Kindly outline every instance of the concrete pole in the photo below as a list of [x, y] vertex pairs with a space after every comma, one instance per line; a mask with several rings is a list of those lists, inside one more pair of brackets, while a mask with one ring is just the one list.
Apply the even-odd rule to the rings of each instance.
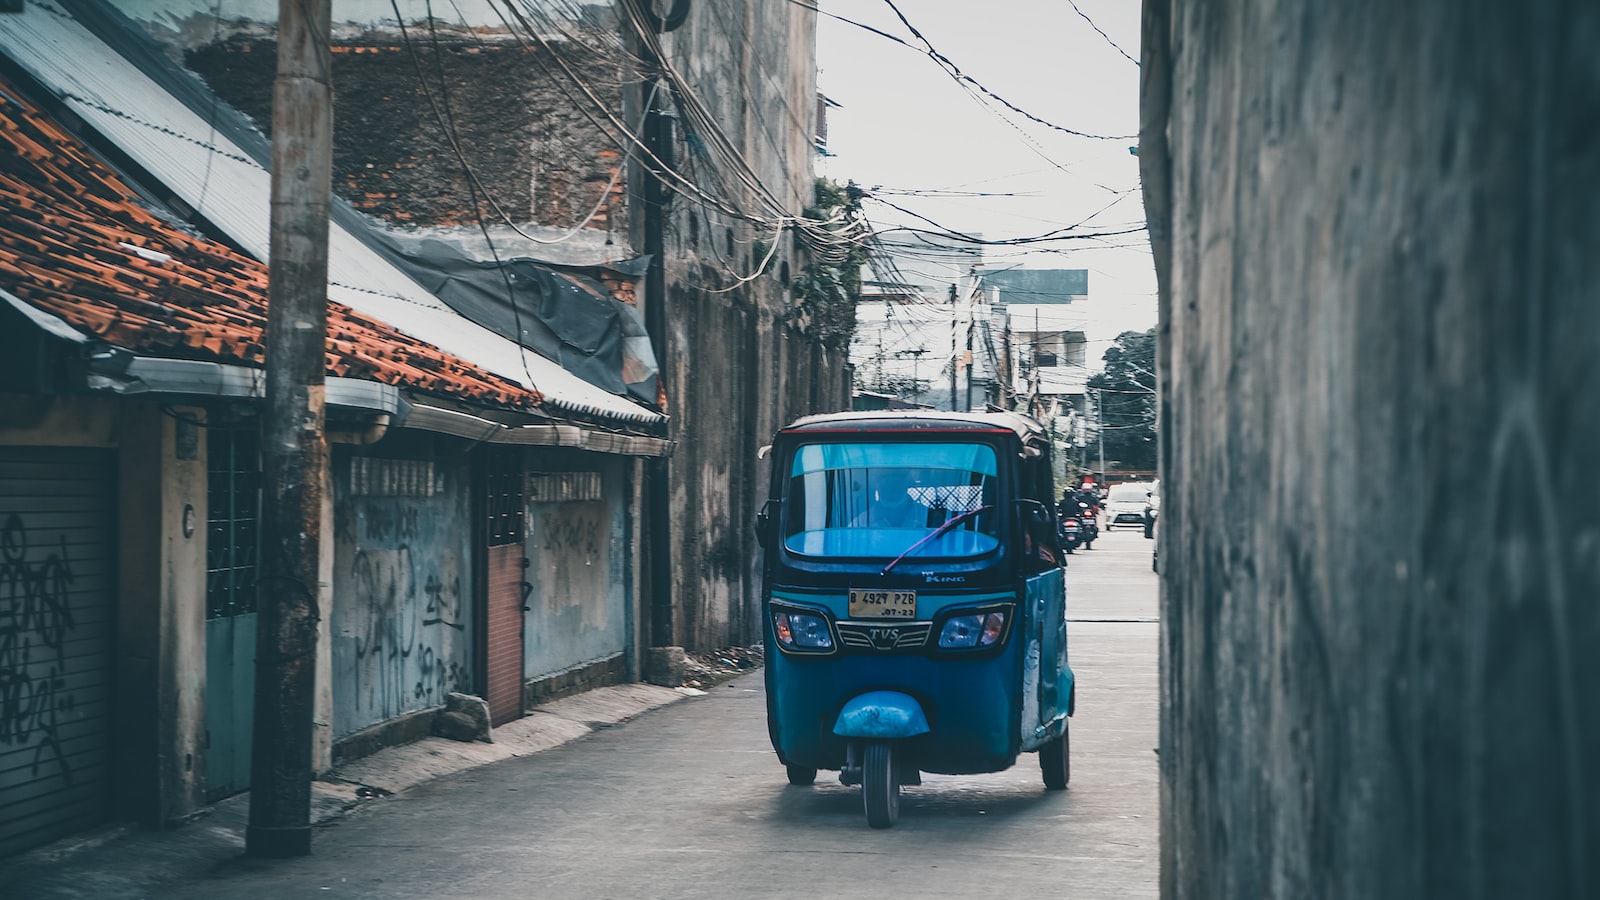
[[967, 314], [965, 355], [966, 369], [966, 383], [963, 409], [969, 413], [972, 409], [972, 386], [974, 335], [974, 309], [972, 301], [972, 294], [968, 293], [966, 300]]
[[1105, 465], [1103, 433], [1104, 428], [1103, 415], [1103, 399], [1104, 389], [1096, 391], [1097, 436], [1099, 461], [1098, 466], [1099, 476], [1097, 483], [1104, 479]]
[[310, 805], [323, 483], [327, 465], [324, 401], [329, 216], [332, 148], [330, 0], [281, 0], [273, 112], [266, 413], [263, 429], [264, 490], [250, 811], [245, 852], [257, 857], [291, 857], [310, 853]]
[[[665, 208], [669, 194], [658, 167], [671, 165], [672, 144], [662, 108], [662, 93], [668, 90], [659, 75], [660, 63], [649, 40], [639, 39], [639, 51], [650, 81], [642, 86], [644, 103], [643, 140], [649, 155], [642, 161], [643, 175], [644, 250], [650, 260], [645, 279], [645, 325], [656, 354], [661, 395], [670, 397], [670, 345], [665, 266]], [[651, 647], [676, 647], [678, 624], [675, 620], [671, 502], [671, 462], [664, 457], [651, 461], [646, 494]], [[687, 10], [687, 0], [675, 1], [667, 21], [662, 21], [650, 4], [638, 4], [648, 21], [661, 31], [677, 28]], [[669, 674], [651, 670], [646, 677], [658, 680], [672, 680]]]
[[959, 351], [958, 344], [959, 325], [957, 307], [957, 298], [958, 290], [957, 285], [953, 283], [949, 292], [952, 320], [952, 328], [950, 364], [950, 408], [952, 412], [959, 410], [957, 399], [957, 369], [959, 360], [958, 355]]
[[[675, 633], [672, 568], [670, 462], [662, 457], [652, 461], [647, 499], [650, 540], [651, 645], [658, 647], [675, 646]], [[669, 367], [665, 275], [664, 222], [665, 188], [653, 162], [646, 162], [644, 181], [645, 251], [650, 260], [646, 280], [646, 324], [656, 351], [662, 390], [666, 392]], [[657, 160], [662, 159], [666, 142], [662, 136], [663, 124], [657, 90], [648, 93], [644, 137], [647, 147]]]

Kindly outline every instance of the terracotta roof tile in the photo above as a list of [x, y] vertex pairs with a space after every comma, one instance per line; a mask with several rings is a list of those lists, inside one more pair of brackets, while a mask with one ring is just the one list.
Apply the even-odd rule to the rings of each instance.
[[[268, 280], [266, 266], [220, 243], [193, 236], [145, 207], [111, 170], [37, 108], [15, 99], [20, 93], [0, 77], [0, 287], [84, 331], [136, 352], [258, 366], [263, 362]], [[329, 301], [327, 371], [490, 405], [527, 409], [540, 405], [543, 396], [333, 301]]]

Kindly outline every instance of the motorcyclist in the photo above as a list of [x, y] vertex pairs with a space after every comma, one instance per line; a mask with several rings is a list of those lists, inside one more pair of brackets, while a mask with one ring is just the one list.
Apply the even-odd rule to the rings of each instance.
[[1063, 516], [1081, 516], [1085, 506], [1092, 510], [1097, 519], [1099, 513], [1100, 499], [1098, 492], [1094, 490], [1091, 483], [1086, 482], [1083, 486], [1077, 489], [1068, 488], [1063, 490], [1062, 498], [1058, 505], [1058, 511]]
[[1080, 502], [1086, 503], [1097, 520], [1102, 510], [1104, 494], [1099, 485], [1092, 482], [1087, 481], [1079, 488]]
[[1076, 488], [1068, 487], [1063, 489], [1061, 498], [1057, 504], [1058, 514], [1062, 517], [1078, 517], [1083, 509], [1079, 506], [1080, 500], [1080, 493]]

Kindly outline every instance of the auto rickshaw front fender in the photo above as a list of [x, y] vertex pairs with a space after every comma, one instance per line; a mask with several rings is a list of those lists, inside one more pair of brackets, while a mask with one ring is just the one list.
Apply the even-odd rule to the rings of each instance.
[[873, 691], [851, 698], [840, 711], [833, 729], [834, 734], [848, 738], [893, 739], [909, 738], [928, 733], [930, 729], [922, 707], [914, 697], [897, 691]]

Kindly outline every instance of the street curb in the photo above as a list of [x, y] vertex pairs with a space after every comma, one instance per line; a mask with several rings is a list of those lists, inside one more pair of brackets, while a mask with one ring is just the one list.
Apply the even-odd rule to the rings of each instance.
[[[0, 894], [9, 897], [41, 894], [55, 897], [160, 896], [160, 885], [206, 877], [218, 866], [242, 857], [249, 810], [248, 791], [202, 807], [177, 827], [146, 830], [125, 822], [115, 822], [0, 860]], [[490, 742], [460, 742], [436, 736], [389, 748], [337, 767], [312, 783], [312, 825], [328, 826], [347, 813], [445, 775], [562, 746], [604, 728], [618, 726], [639, 715], [706, 692], [695, 689], [629, 684], [600, 688], [535, 707], [523, 717], [492, 730]]]
[[523, 717], [492, 729], [491, 742], [463, 742], [434, 736], [404, 745], [391, 747], [339, 766], [312, 783], [312, 824], [323, 825], [367, 802], [391, 796], [441, 776], [558, 747], [603, 728], [617, 726], [641, 714], [704, 692], [689, 688], [671, 688], [639, 683], [598, 688], [533, 708]]

